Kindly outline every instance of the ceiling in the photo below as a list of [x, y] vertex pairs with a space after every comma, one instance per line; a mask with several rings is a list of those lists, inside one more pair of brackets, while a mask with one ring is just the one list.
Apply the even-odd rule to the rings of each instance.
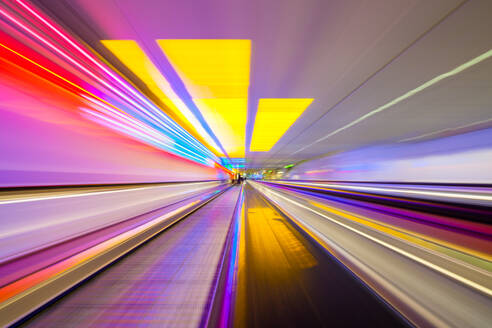
[[[138, 0], [39, 0], [39, 4], [80, 37], [137, 85], [142, 83], [102, 46], [100, 40], [135, 40], [167, 79], [171, 82], [180, 96], [188, 91], [157, 43], [157, 39], [251, 39], [251, 58], [246, 135], [246, 167], [277, 167], [330, 153], [381, 143], [412, 142], [492, 125], [492, 59], [487, 52], [492, 49], [492, 19], [492, 1], [432, 0], [229, 0]], [[310, 105], [272, 148], [265, 152], [248, 152], [258, 101], [262, 98], [299, 98], [314, 99]]]

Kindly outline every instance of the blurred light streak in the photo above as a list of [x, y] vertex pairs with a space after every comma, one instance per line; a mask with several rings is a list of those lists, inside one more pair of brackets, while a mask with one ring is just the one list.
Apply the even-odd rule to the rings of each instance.
[[[400, 231], [411, 229], [412, 233], [419, 236], [423, 239], [436, 241], [436, 244], [447, 244], [444, 248], [440, 249], [441, 253], [449, 254], [461, 260], [492, 271], [490, 239], [492, 233], [491, 226], [486, 222], [475, 222], [473, 218], [488, 218], [487, 213], [472, 213], [472, 219], [464, 219], [453, 216], [464, 210], [458, 206], [454, 208], [430, 207], [437, 205], [424, 202], [407, 202], [403, 199], [392, 199], [387, 196], [388, 202], [380, 202], [373, 198], [361, 199], [345, 197], [344, 193], [320, 193], [314, 187], [299, 189], [277, 184], [264, 183], [278, 190], [291, 193], [298, 197], [310, 202], [314, 199], [318, 202], [359, 215], [364, 212], [364, 217], [375, 222], [397, 227]], [[428, 209], [444, 209], [439, 213], [433, 213]]]
[[[112, 129], [122, 132], [123, 134], [130, 135], [151, 145], [156, 146], [162, 149], [170, 151], [209, 166], [213, 166], [213, 162], [208, 158], [198, 155], [189, 154], [183, 146], [176, 144], [169, 139], [158, 135], [154, 132], [150, 131], [154, 136], [150, 135], [146, 132], [139, 131], [133, 128], [123, 124], [90, 110], [83, 108], [79, 108], [84, 112], [97, 118], [93, 120]], [[156, 139], [158, 138], [163, 139], [163, 140]]]
[[305, 146], [292, 153], [293, 154], [297, 153], [309, 147], [334, 135], [359, 123], [364, 120], [389, 108], [420, 92], [445, 79], [454, 76], [471, 67], [491, 57], [492, 57], [492, 49], [484, 53], [457, 67], [452, 70], [437, 76], [414, 89], [409, 91], [403, 95], [375, 109], [355, 120]]
[[223, 301], [221, 305], [220, 322], [219, 327], [229, 327], [234, 321], [233, 316], [234, 308], [234, 304], [241, 300], [234, 299], [235, 294], [237, 291], [238, 279], [240, 274], [244, 269], [242, 266], [245, 261], [239, 257], [244, 256], [244, 230], [241, 228], [244, 223], [245, 210], [244, 199], [244, 189], [242, 185], [236, 205], [236, 210], [233, 218], [234, 222], [233, 238], [232, 239], [231, 244], [229, 265], [227, 269], [227, 278], [225, 284]]
[[[344, 151], [337, 151], [325, 156], [302, 162], [292, 169], [285, 178], [296, 180], [355, 183], [359, 182], [416, 184], [423, 183], [447, 184], [451, 185], [456, 184], [479, 185], [485, 186], [492, 184], [492, 171], [489, 164], [492, 160], [492, 149], [489, 144], [492, 137], [492, 127], [460, 134], [415, 142], [373, 145]], [[329, 170], [321, 172], [314, 172], [317, 170]], [[306, 174], [307, 170], [311, 174]]]
[[323, 169], [319, 170], [311, 170], [304, 172], [307, 174], [312, 174], [323, 173], [333, 171], [332, 169]]
[[[457, 250], [467, 255], [470, 254], [473, 258], [483, 260], [489, 263], [492, 258], [491, 254], [489, 254], [466, 247], [449, 242], [443, 239], [434, 238], [433, 236], [421, 234], [413, 231], [392, 225], [378, 222], [376, 220], [363, 216], [359, 214], [355, 215], [343, 210], [339, 210], [332, 206], [328, 206], [316, 201], [309, 201], [309, 203], [327, 212], [343, 217], [360, 224], [390, 235], [396, 238], [405, 240], [413, 244], [419, 245], [427, 249], [436, 250], [444, 254], [448, 255], [450, 250]], [[480, 265], [476, 265], [478, 268]]]
[[[134, 188], [128, 188], [126, 187], [119, 190], [110, 190], [96, 191], [80, 192], [72, 194], [50, 194], [39, 196], [34, 197], [33, 195], [27, 194], [30, 195], [26, 197], [22, 197], [8, 198], [6, 199], [0, 198], [0, 205], [20, 203], [51, 199], [61, 199], [74, 198], [84, 196], [88, 196], [123, 193], [139, 190], [151, 189], [155, 187], [151, 186], [143, 187], [139, 186]], [[183, 185], [190, 186], [198, 186], [203, 185], [203, 182], [187, 182]], [[0, 231], [0, 236], [4, 236], [1, 233]]]
[[67, 271], [92, 258], [120, 244], [142, 232], [188, 209], [202, 201], [196, 200], [155, 219], [128, 231], [122, 233], [99, 244], [70, 257], [20, 279], [6, 286], [0, 287], [0, 303], [5, 301], [31, 288], [36, 288], [36, 285], [53, 278], [60, 274]]
[[456, 127], [443, 129], [429, 133], [424, 134], [414, 137], [403, 139], [397, 142], [407, 142], [414, 141], [422, 139], [425, 139], [432, 136], [436, 136], [440, 134], [448, 132], [453, 133], [462, 132], [459, 130], [473, 127], [476, 128], [480, 128], [479, 126], [483, 124], [492, 123], [492, 119], [486, 119], [488, 120], [483, 120], [464, 125]]
[[291, 126], [312, 103], [314, 99], [310, 98], [264, 98], [259, 99], [250, 148], [250, 151], [257, 152], [264, 152], [269, 151]]
[[[89, 91], [74, 83], [60, 75], [45, 67], [27, 57], [16, 51], [1, 43], [0, 42], [0, 46], [16, 55], [17, 56], [25, 60], [50, 74], [67, 83], [80, 91], [84, 92], [79, 95], [87, 100], [94, 101], [98, 100], [100, 104], [105, 104], [112, 107], [116, 110], [121, 114], [131, 117], [128, 113], [125, 112], [97, 96]], [[95, 98], [91, 99], [85, 95], [85, 93]]]
[[[358, 186], [352, 186], [345, 184], [314, 183], [304, 182], [303, 181], [302, 185], [309, 185], [330, 188], [345, 189], [359, 191], [381, 192], [395, 194], [409, 194], [431, 196], [436, 196], [448, 198], [451, 198], [455, 200], [465, 199], [485, 201], [488, 202], [492, 202], [492, 194], [461, 193], [457, 192], [447, 191], [437, 192], [439, 191], [415, 190], [410, 189], [404, 187], [399, 189], [387, 187], [383, 188], [373, 187], [369, 187], [357, 185]], [[295, 185], [295, 183], [291, 183], [287, 182], [287, 184], [291, 184]]]
[[[135, 96], [147, 106], [145, 108], [123, 92], [116, 88], [93, 72], [82, 64], [72, 56], [29, 27], [1, 8], [0, 9], [0, 14], [45, 45], [67, 61], [120, 97], [135, 107], [149, 119], [152, 123], [162, 128], [162, 132], [172, 136], [176, 144], [183, 144], [187, 149], [187, 153], [185, 157], [192, 154], [200, 153], [214, 161], [219, 160], [216, 156], [194, 138], [186, 131], [180, 127], [168, 117], [159, 109], [142, 96], [127, 83], [124, 82], [86, 51], [79, 46], [67, 36], [21, 0], [16, 2], [30, 12], [36, 19], [40, 20], [50, 29], [56, 33], [78, 50], [85, 57], [89, 59], [100, 68], [108, 75], [117, 81], [124, 90]], [[182, 157], [183, 152], [179, 152]]]
[[176, 115], [185, 123], [187, 128], [191, 129], [192, 131], [196, 130], [200, 136], [204, 138], [209, 145], [217, 152], [219, 156], [223, 155], [220, 148], [206, 131], [196, 117], [174, 91], [169, 83], [137, 43], [135, 40], [102, 40], [103, 45], [107, 48], [133, 73], [141, 80], [143, 81], [153, 94], [157, 97]]
[[[158, 138], [163, 138], [167, 141], [168, 145], [171, 144], [171, 140], [161, 133], [158, 132], [147, 127], [130, 116], [117, 108], [114, 109], [102, 102], [105, 100], [98, 101], [90, 98], [83, 94], [80, 94], [80, 96], [97, 104], [102, 107], [107, 111], [114, 115], [118, 116], [125, 124], [130, 124], [137, 127], [142, 130], [146, 130], [148, 131]], [[59, 78], [73, 86], [94, 97], [97, 99], [98, 97], [92, 94], [86, 90], [55, 73], [36, 63], [22, 55], [7, 47], [0, 43], [0, 47], [1, 46], [37, 66]], [[209, 165], [209, 161], [204, 162], [201, 158], [200, 162]], [[167, 150], [172, 152], [174, 150], [170, 147], [166, 147]], [[139, 138], [138, 134], [133, 133], [132, 135]], [[88, 112], [90, 110], [84, 109], [80, 110]], [[186, 157], [188, 154], [184, 153], [182, 154]], [[111, 128], [115, 128], [112, 125]]]
[[[130, 220], [139, 222], [143, 219], [154, 218], [161, 210], [167, 212], [177, 206], [181, 206], [190, 199], [200, 198], [209, 193], [228, 187], [224, 182], [216, 181], [194, 183], [180, 183], [145, 185], [138, 185], [142, 188], [128, 188], [124, 186], [92, 187], [89, 192], [78, 192], [85, 188], [60, 188], [56, 194], [48, 196], [42, 191], [29, 196], [23, 193], [3, 202], [0, 207], [1, 217], [15, 217], [15, 220], [3, 220], [0, 232], [0, 263], [6, 263], [12, 260], [16, 261], [27, 256], [35, 256], [33, 252], [40, 251], [50, 253], [51, 246], [60, 245], [65, 242], [70, 243], [73, 238], [83, 237], [93, 233], [99, 234], [100, 229], [108, 229], [116, 224], [125, 225]], [[4, 266], [0, 265], [0, 282], [4, 278], [2, 274]]]
[[384, 204], [367, 201], [350, 199], [318, 192], [315, 188], [307, 188], [299, 189], [277, 184], [264, 183], [279, 190], [286, 191], [305, 201], [318, 207], [330, 209], [339, 209], [349, 214], [351, 213], [365, 220], [388, 227], [431, 243], [426, 244], [427, 248], [435, 250], [464, 262], [492, 271], [492, 255], [490, 251], [490, 238], [492, 231], [487, 224], [477, 224], [473, 222], [451, 218], [409, 208], [402, 208], [397, 205]]
[[[154, 105], [136, 91], [127, 83], [102, 64], [91, 54], [78, 45], [67, 35], [50, 23], [31, 7], [21, 0], [16, 0], [23, 8], [27, 10], [47, 26], [58, 35], [61, 37], [80, 53], [117, 82], [132, 94], [151, 108], [154, 109]], [[115, 89], [110, 86], [93, 74], [92, 72], [86, 71], [84, 67], [77, 65], [81, 69], [120, 96], [124, 98], [135, 106], [141, 109], [145, 112], [148, 112], [136, 103], [133, 102], [132, 99], [128, 98], [123, 94], [121, 94]], [[178, 128], [180, 127], [166, 116], [159, 115], [169, 123]], [[153, 111], [158, 114], [163, 114], [158, 110]], [[49, 46], [52, 48], [56, 50], [53, 46]], [[70, 57], [63, 56], [68, 59]]]
[[[293, 221], [298, 226], [308, 235], [321, 245], [343, 265], [344, 265], [363, 281], [371, 288], [376, 291], [388, 304], [392, 304], [391, 299], [387, 296], [396, 295], [397, 301], [402, 301], [411, 306], [411, 308], [427, 314], [427, 322], [431, 322], [436, 326], [445, 326], [441, 318], [437, 317], [419, 302], [408, 296], [392, 283], [384, 280], [386, 279], [380, 277], [380, 273], [373, 270], [365, 263], [362, 262], [355, 256], [339, 244], [321, 233], [310, 224], [293, 215], [290, 216]], [[274, 203], [280, 206], [280, 204], [277, 200], [273, 200]], [[271, 201], [273, 197], [267, 196]], [[386, 293], [381, 293], [381, 286], [383, 292], [386, 291]], [[268, 191], [263, 193], [267, 195]], [[261, 187], [257, 189], [263, 190]]]
[[[99, 115], [93, 111], [86, 108], [78, 108], [82, 111], [92, 116], [95, 116], [101, 120], [95, 120], [101, 124], [124, 133], [125, 134], [129, 134], [141, 140], [142, 138], [152, 145], [173, 152], [177, 152], [184, 156], [193, 158], [199, 162], [209, 166], [213, 165], [214, 162], [209, 158], [196, 154], [190, 155], [185, 147], [176, 143], [161, 133], [150, 127], [141, 124], [141, 122], [135, 120], [130, 117], [126, 117], [115, 111], [103, 103], [101, 103], [84, 96], [83, 97], [97, 104], [107, 111], [115, 115], [125, 122], [121, 124], [108, 117]], [[124, 125], [129, 123], [133, 128]], [[91, 116], [90, 120], [94, 120]], [[183, 150], [176, 149], [178, 148]]]
[[157, 41], [166, 56], [186, 86], [197, 106], [207, 122], [217, 136], [230, 157], [245, 157], [245, 140], [249, 82], [250, 76], [251, 40], [227, 39], [201, 39], [165, 39]]
[[[280, 198], [299, 207], [309, 211], [359, 235], [395, 252], [406, 257], [431, 269], [459, 282], [480, 292], [492, 298], [492, 290], [480, 284], [440, 266], [437, 265], [423, 258], [414, 255], [398, 247], [388, 243], [350, 226], [333, 217], [327, 215], [320, 211], [311, 208], [271, 190], [267, 190], [263, 189], [265, 194], [272, 194], [276, 197]], [[443, 254], [434, 254], [443, 258]]]

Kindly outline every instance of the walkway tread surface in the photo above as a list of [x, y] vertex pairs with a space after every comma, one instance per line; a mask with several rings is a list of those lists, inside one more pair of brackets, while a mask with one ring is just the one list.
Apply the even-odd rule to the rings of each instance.
[[357, 280], [339, 263], [324, 250], [302, 234], [252, 187], [246, 183], [245, 188], [245, 229], [244, 233], [245, 249], [244, 263], [240, 264], [244, 269], [244, 275], [239, 278], [238, 293], [239, 297], [236, 306], [235, 326], [240, 327], [395, 327], [406, 326], [406, 322], [397, 314]]
[[217, 276], [217, 270], [223, 247], [239, 193], [239, 187], [233, 187], [169, 229], [96, 275], [24, 323], [27, 327], [108, 327], [139, 326], [152, 327], [193, 327], [199, 325], [204, 312], [210, 305], [210, 290]]

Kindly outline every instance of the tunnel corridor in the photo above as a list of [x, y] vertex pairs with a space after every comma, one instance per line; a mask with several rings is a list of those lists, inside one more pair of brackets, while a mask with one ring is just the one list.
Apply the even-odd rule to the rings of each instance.
[[492, 317], [492, 1], [486, 0], [139, 0], [0, 0], [0, 327], [491, 327]]

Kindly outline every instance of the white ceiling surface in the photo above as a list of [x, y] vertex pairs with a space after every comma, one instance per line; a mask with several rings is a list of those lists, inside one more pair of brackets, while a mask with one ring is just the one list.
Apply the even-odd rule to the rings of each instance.
[[316, 141], [426, 82], [492, 49], [492, 0], [369, 0], [365, 1], [345, 0], [228, 0], [98, 0], [72, 0], [71, 4], [107, 39], [133, 39], [138, 41], [156, 64], [162, 68], [162, 53], [154, 40], [168, 38], [251, 39], [253, 43], [247, 145], [251, 137], [252, 121], [259, 98], [315, 98], [314, 102], [271, 150], [265, 153], [247, 153], [248, 165], [255, 167], [287, 164], [336, 150], [346, 150], [377, 143], [393, 142], [448, 128], [453, 128], [492, 118], [492, 59], [488, 59], [456, 76], [447, 79], [375, 115], [320, 142]]

